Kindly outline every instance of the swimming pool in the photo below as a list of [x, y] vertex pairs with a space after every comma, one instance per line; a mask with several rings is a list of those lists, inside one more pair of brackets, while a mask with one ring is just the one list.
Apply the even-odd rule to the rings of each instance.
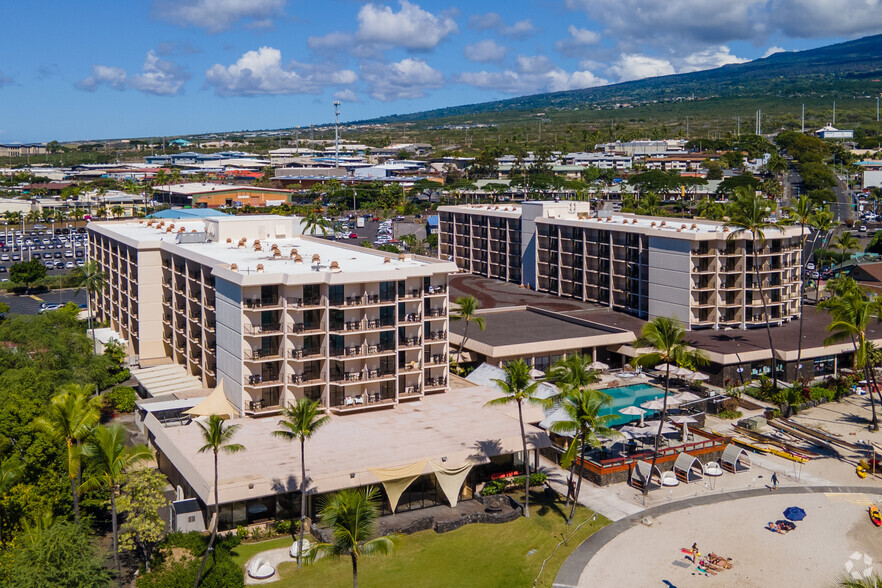
[[[650, 384], [641, 383], [633, 385], [603, 389], [601, 391], [611, 396], [613, 400], [610, 406], [601, 410], [599, 414], [603, 416], [612, 414], [618, 417], [610, 421], [609, 426], [617, 426], [633, 421], [639, 421], [639, 416], [620, 415], [617, 411], [628, 406], [638, 406], [642, 403], [657, 398], [664, 397], [664, 388]], [[649, 418], [655, 413], [648, 411], [644, 418]]]

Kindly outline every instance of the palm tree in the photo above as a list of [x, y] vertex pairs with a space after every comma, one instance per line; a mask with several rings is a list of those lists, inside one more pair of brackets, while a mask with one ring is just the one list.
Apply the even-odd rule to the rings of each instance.
[[725, 209], [723, 205], [711, 198], [707, 197], [700, 200], [697, 205], [696, 210], [698, 217], [705, 218], [711, 220], [721, 220], [725, 213]]
[[55, 442], [64, 443], [67, 449], [67, 467], [75, 517], [80, 522], [78, 482], [81, 470], [81, 442], [88, 437], [99, 420], [101, 399], [97, 396], [92, 396], [93, 387], [77, 384], [68, 384], [62, 388], [60, 392], [52, 397], [45, 415], [36, 419], [34, 424], [49, 435]]
[[[284, 418], [277, 424], [282, 428], [273, 432], [272, 435], [292, 441], [299, 441], [301, 450], [301, 504], [300, 515], [299, 546], [303, 545], [306, 522], [306, 495], [307, 483], [305, 459], [305, 442], [315, 434], [319, 429], [330, 421], [330, 417], [326, 415], [320, 416], [320, 402], [310, 400], [306, 398], [300, 398], [296, 404], [289, 404], [285, 409], [283, 414]], [[301, 566], [301, 551], [299, 551], [297, 558], [298, 570]]]
[[[819, 233], [824, 235], [822, 242], [822, 249], [826, 248], [828, 244], [831, 232], [835, 226], [834, 215], [828, 206], [825, 206], [823, 210], [816, 212], [812, 220], [812, 225]], [[820, 290], [819, 278], [816, 283], [816, 305], [818, 301]]]
[[738, 196], [731, 209], [731, 216], [727, 225], [734, 229], [729, 236], [729, 240], [750, 239], [756, 283], [754, 289], [759, 291], [771, 354], [771, 364], [774, 388], [777, 389], [777, 363], [774, 345], [771, 332], [771, 324], [766, 297], [760, 274], [759, 251], [765, 245], [765, 232], [771, 229], [781, 230], [777, 223], [766, 220], [769, 213], [766, 200], [758, 196], [748, 187], [737, 187], [736, 192]]
[[847, 254], [851, 251], [859, 249], [860, 245], [858, 239], [848, 231], [845, 231], [838, 236], [834, 241], [833, 246], [836, 248], [841, 250], [843, 254]]
[[92, 327], [92, 319], [91, 302], [94, 294], [103, 290], [107, 283], [107, 274], [101, 271], [101, 267], [96, 260], [89, 260], [82, 266], [78, 266], [71, 272], [72, 278], [77, 287], [77, 293], [84, 288], [88, 294], [87, 300], [88, 324], [93, 336], [93, 349], [96, 342], [95, 333]]
[[[0, 463], [0, 493], [5, 494], [15, 485], [22, 474], [24, 470], [24, 464], [15, 456], [9, 456]], [[4, 544], [3, 524], [4, 525], [2, 504], [0, 506], [0, 545]]]
[[321, 230], [323, 236], [327, 235], [331, 225], [329, 221], [325, 219], [320, 209], [312, 209], [305, 214], [300, 220], [300, 224], [304, 226], [304, 233], [308, 231], [310, 234], [314, 236], [317, 230]]
[[616, 416], [611, 414], [600, 417], [599, 411], [609, 406], [613, 400], [609, 395], [592, 389], [570, 388], [561, 405], [568, 418], [551, 424], [550, 430], [556, 433], [575, 433], [575, 436], [561, 462], [562, 466], [570, 469], [571, 481], [575, 463], [576, 452], [578, 451], [579, 461], [578, 480], [567, 524], [572, 524], [582, 483], [584, 460], [582, 449], [586, 443], [590, 446], [598, 448], [601, 444], [597, 435], [610, 436], [619, 434], [607, 426]]
[[484, 318], [476, 315], [481, 303], [472, 295], [456, 298], [454, 301], [458, 308], [449, 314], [449, 321], [464, 320], [465, 326], [462, 340], [457, 353], [457, 365], [460, 365], [461, 355], [467, 340], [468, 328], [471, 323], [475, 323], [482, 332], [485, 328], [485, 322]]
[[111, 504], [113, 550], [116, 567], [120, 568], [118, 545], [118, 526], [116, 506], [116, 495], [126, 472], [141, 462], [152, 458], [152, 452], [146, 445], [126, 446], [128, 435], [122, 425], [116, 424], [109, 427], [101, 426], [95, 429], [82, 450], [89, 470], [93, 475], [82, 483], [80, 489], [88, 491], [102, 488], [109, 491]]
[[[806, 227], [811, 227], [817, 212], [815, 201], [804, 194], [799, 196], [790, 210], [790, 222], [800, 225], [801, 245], [801, 251], [805, 251], [805, 245], [808, 235], [806, 231]], [[800, 315], [798, 339], [797, 370], [797, 379], [799, 379], [799, 371], [801, 367], [801, 362], [804, 314], [805, 282], [801, 278], [800, 285]], [[780, 161], [783, 159], [779, 157], [776, 159]], [[803, 261], [804, 268], [806, 261]]]
[[120, 205], [114, 205], [111, 209], [111, 213], [112, 213], [114, 217], [119, 218], [123, 216], [125, 212], [124, 208]]
[[202, 560], [195, 582], [194, 587], [198, 587], [207, 561], [208, 556], [212, 549], [216, 537], [219, 517], [218, 482], [218, 454], [222, 451], [229, 454], [236, 453], [245, 449], [241, 444], [232, 443], [232, 439], [241, 425], [224, 425], [224, 420], [219, 416], [211, 414], [207, 424], [197, 421], [202, 433], [204, 444], [197, 452], [202, 453], [209, 451], [213, 452], [214, 468], [214, 518], [210, 540]]
[[[637, 366], [652, 367], [663, 363], [667, 364], [665, 377], [664, 400], [659, 422], [659, 427], [655, 437], [654, 451], [650, 471], [655, 469], [663, 426], [667, 410], [667, 404], [670, 387], [670, 368], [672, 364], [696, 367], [707, 363], [707, 358], [702, 351], [695, 349], [690, 349], [685, 342], [685, 331], [674, 318], [658, 317], [643, 326], [640, 337], [633, 344], [636, 349], [650, 349], [652, 350], [638, 355], [634, 361]], [[643, 489], [644, 497], [648, 492], [649, 484], [645, 484]]]
[[379, 493], [376, 487], [368, 487], [340, 490], [325, 501], [319, 514], [322, 524], [332, 530], [332, 543], [319, 543], [312, 549], [307, 557], [307, 561], [314, 561], [317, 555], [324, 554], [341, 557], [350, 556], [353, 578], [353, 588], [358, 587], [358, 561], [361, 556], [386, 555], [394, 551], [394, 544], [388, 536], [373, 538], [376, 520], [380, 517]]
[[[862, 371], [870, 389], [870, 382], [875, 380], [871, 367], [870, 354], [871, 349], [866, 338], [867, 329], [871, 321], [878, 318], [880, 307], [879, 301], [865, 296], [857, 290], [850, 290], [844, 294], [831, 300], [827, 306], [830, 310], [833, 320], [827, 329], [832, 333], [824, 342], [825, 346], [837, 343], [850, 339], [854, 345], [854, 371]], [[875, 404], [872, 390], [870, 390], [872, 417], [871, 429], [875, 431], [879, 430]]]
[[538, 388], [538, 383], [531, 380], [531, 368], [522, 358], [505, 364], [503, 368], [505, 375], [504, 380], [496, 379], [492, 381], [501, 388], [505, 396], [489, 401], [484, 406], [492, 406], [503, 405], [514, 402], [518, 405], [518, 410], [525, 469], [525, 503], [524, 516], [529, 518], [530, 462], [527, 446], [522, 407], [525, 402], [539, 406], [546, 407], [550, 405], [550, 401], [534, 396]]

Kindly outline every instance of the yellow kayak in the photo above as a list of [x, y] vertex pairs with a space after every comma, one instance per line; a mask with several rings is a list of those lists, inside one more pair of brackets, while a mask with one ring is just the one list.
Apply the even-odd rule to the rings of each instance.
[[859, 477], [863, 479], [867, 477], [867, 470], [859, 465], [856, 468], [856, 472]]

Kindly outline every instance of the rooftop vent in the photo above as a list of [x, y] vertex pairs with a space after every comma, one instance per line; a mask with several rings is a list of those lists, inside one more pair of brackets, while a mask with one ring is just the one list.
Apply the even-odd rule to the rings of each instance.
[[232, 263], [234, 264], [231, 264], [230, 269], [232, 271], [238, 271], [238, 266], [236, 263]]
[[386, 257], [385, 256], [383, 264], [387, 264], [391, 263], [391, 259], [388, 257]]
[[330, 265], [330, 270], [333, 272], [339, 272], [342, 270], [341, 269], [337, 261], [332, 261]]
[[698, 227], [697, 224], [693, 223], [691, 226], [691, 229], [697, 230]]
[[274, 258], [278, 258], [281, 257], [281, 252], [277, 249], [273, 251], [273, 256]]
[[256, 271], [259, 273], [263, 273], [264, 272], [264, 268], [263, 264], [258, 264], [257, 267]]
[[227, 245], [232, 243], [232, 239], [228, 237], [226, 240]]
[[303, 258], [299, 255], [295, 255], [294, 258], [294, 262], [297, 263], [303, 263]]
[[312, 262], [315, 263], [319, 263], [321, 260], [320, 255], [316, 253], [312, 257]]

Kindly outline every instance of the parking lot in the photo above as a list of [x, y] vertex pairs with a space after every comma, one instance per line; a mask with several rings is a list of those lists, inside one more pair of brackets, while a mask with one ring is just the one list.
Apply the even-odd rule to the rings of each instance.
[[59, 234], [52, 234], [51, 229], [40, 229], [36, 227], [23, 233], [20, 231], [0, 233], [0, 280], [7, 282], [9, 269], [12, 265], [21, 261], [38, 260], [42, 262], [50, 275], [64, 274], [77, 266], [82, 266], [85, 260], [85, 234], [70, 231], [63, 234], [69, 229], [59, 229]]

